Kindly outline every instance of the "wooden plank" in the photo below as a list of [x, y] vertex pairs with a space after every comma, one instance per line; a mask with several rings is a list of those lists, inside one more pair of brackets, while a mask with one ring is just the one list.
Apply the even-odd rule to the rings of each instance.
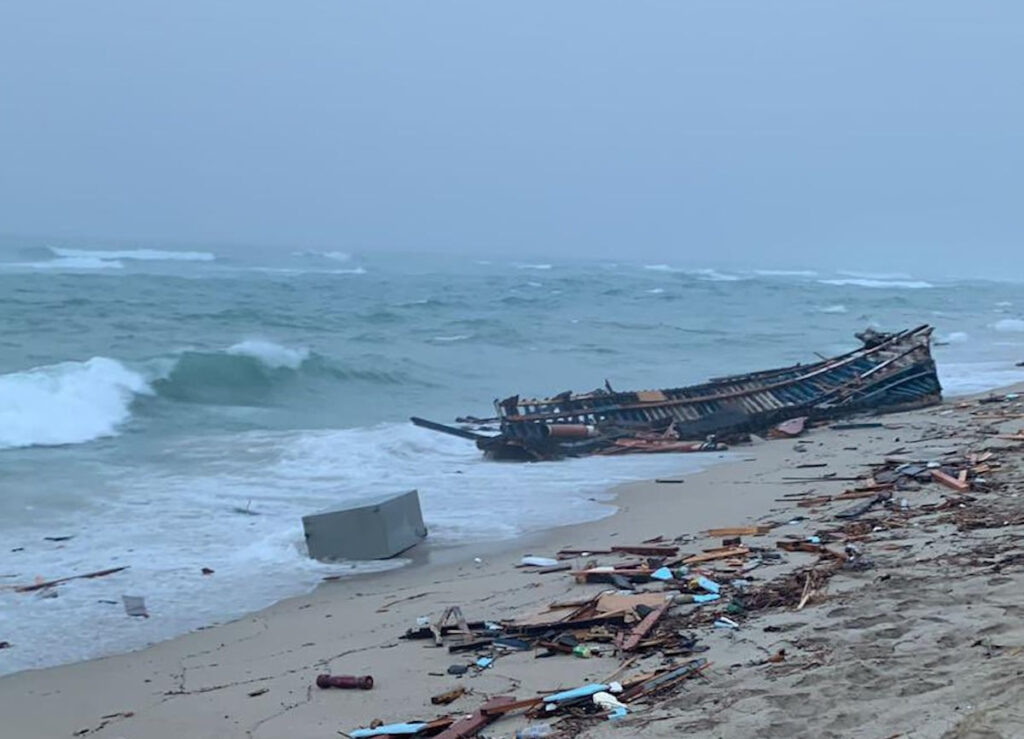
[[736, 548], [727, 549], [716, 552], [696, 555], [683, 559], [683, 564], [695, 564], [727, 558], [747, 555], [750, 551], [746, 546], [734, 547]]
[[631, 631], [629, 635], [624, 641], [622, 645], [623, 651], [633, 651], [641, 641], [670, 607], [672, 601], [667, 601], [659, 607], [652, 611], [639, 622]]
[[617, 553], [624, 553], [645, 556], [673, 556], [678, 553], [679, 547], [666, 545], [621, 545], [611, 547], [611, 551]]
[[742, 526], [707, 529], [703, 534], [710, 538], [717, 538], [737, 536], [760, 536], [769, 533], [773, 527], [772, 525], [756, 525], [752, 526]]
[[536, 706], [543, 703], [543, 697], [540, 696], [495, 706], [484, 706], [480, 708], [481, 712], [488, 716], [502, 716], [515, 711]]
[[29, 585], [18, 586], [14, 587], [15, 592], [31, 592], [55, 585], [78, 579], [91, 579], [105, 576], [123, 571], [129, 568], [129, 566], [121, 566], [119, 567], [102, 570], [79, 575], [70, 576], [36, 583]]
[[483, 704], [474, 713], [457, 720], [445, 730], [437, 735], [437, 739], [465, 739], [476, 736], [481, 730], [498, 716], [487, 712], [515, 702], [514, 696], [496, 696]]
[[970, 488], [970, 484], [953, 477], [945, 473], [939, 469], [932, 469], [931, 474], [933, 479], [943, 485], [958, 492], [967, 492]]

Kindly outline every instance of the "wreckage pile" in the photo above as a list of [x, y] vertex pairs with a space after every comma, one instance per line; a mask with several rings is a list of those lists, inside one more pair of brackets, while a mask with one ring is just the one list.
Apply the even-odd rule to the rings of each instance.
[[[419, 426], [473, 441], [489, 458], [531, 461], [590, 455], [712, 451], [723, 449], [722, 442], [744, 438], [799, 417], [817, 421], [864, 413], [893, 412], [940, 403], [941, 391], [930, 349], [932, 327], [925, 325], [892, 334], [869, 330], [856, 335], [863, 347], [846, 354], [810, 364], [712, 379], [699, 385], [659, 390], [615, 391], [606, 379], [605, 387], [579, 395], [568, 390], [549, 398], [528, 399], [515, 395], [495, 402], [495, 418], [464, 417], [459, 428], [416, 417], [410, 420]], [[488, 433], [497, 424], [498, 434]]]
[[[503, 619], [468, 621], [459, 607], [449, 607], [436, 619], [424, 618], [401, 637], [408, 641], [423, 641], [465, 658], [447, 668], [448, 676], [470, 678], [517, 654], [543, 659], [616, 655], [621, 664], [602, 680], [529, 697], [492, 696], [471, 712], [400, 724], [373, 724], [347, 733], [350, 737], [435, 736], [445, 739], [468, 739], [509, 714], [522, 714], [532, 722], [518, 737], [575, 736], [599, 721], [624, 721], [636, 729], [645, 719], [634, 717], [637, 708], [657, 706], [684, 689], [687, 681], [709, 681], [713, 655], [702, 641], [702, 631], [747, 629], [762, 613], [774, 610], [800, 610], [825, 600], [832, 577], [877, 568], [883, 556], [904, 549], [891, 538], [907, 527], [951, 524], [959, 529], [1024, 525], [1024, 512], [1008, 512], [998, 476], [1004, 454], [1024, 447], [989, 447], [988, 440], [1024, 442], [1022, 433], [1007, 434], [981, 427], [975, 444], [955, 450], [914, 453], [912, 443], [893, 450], [864, 474], [850, 479], [827, 475], [786, 480], [799, 485], [846, 479], [852, 484], [840, 494], [822, 495], [811, 489], [788, 495], [781, 501], [796, 505], [792, 519], [704, 531], [721, 545], [688, 552], [686, 539], [666, 540], [660, 536], [634, 545], [562, 549], [550, 557], [524, 556], [518, 567], [545, 576], [570, 577], [580, 587], [597, 585], [579, 599], [550, 603], [545, 611]], [[995, 568], [1020, 560], [1018, 555], [995, 559], [1002, 550], [985, 543], [982, 562]], [[447, 705], [467, 695], [465, 683], [431, 698], [434, 705]], [[781, 667], [789, 658], [783, 648], [756, 663]], [[870, 558], [865, 549], [876, 546]]]

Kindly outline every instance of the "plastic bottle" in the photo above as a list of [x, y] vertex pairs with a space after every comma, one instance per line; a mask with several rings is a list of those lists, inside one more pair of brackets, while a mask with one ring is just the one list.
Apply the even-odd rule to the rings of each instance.
[[537, 724], [517, 731], [516, 735], [516, 739], [541, 739], [552, 735], [554, 731], [550, 724]]
[[582, 658], [587, 658], [591, 657], [591, 650], [584, 645], [578, 645], [573, 648], [572, 652], [574, 656]]

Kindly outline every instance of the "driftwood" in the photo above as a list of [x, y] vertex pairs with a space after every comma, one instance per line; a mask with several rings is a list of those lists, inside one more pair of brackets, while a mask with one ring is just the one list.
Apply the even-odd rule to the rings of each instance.
[[13, 589], [17, 592], [30, 592], [35, 591], [74, 580], [81, 579], [91, 579], [105, 576], [126, 570], [130, 566], [120, 566], [122, 567], [113, 568], [77, 575], [36, 583], [30, 585], [18, 586]]

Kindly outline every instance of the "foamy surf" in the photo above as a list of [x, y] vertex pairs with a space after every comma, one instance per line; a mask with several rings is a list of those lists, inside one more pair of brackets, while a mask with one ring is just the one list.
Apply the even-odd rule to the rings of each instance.
[[129, 419], [131, 403], [137, 394], [151, 394], [151, 389], [142, 375], [109, 358], [96, 357], [84, 362], [66, 362], [0, 376], [0, 448], [78, 444], [117, 434], [120, 426]]
[[836, 286], [851, 286], [878, 289], [923, 289], [934, 288], [933, 284], [925, 281], [915, 280], [894, 280], [863, 278], [841, 278], [837, 279], [818, 280], [822, 284]]
[[[131, 569], [110, 578], [68, 583], [57, 600], [0, 600], [0, 612], [16, 605], [20, 613], [3, 636], [19, 646], [3, 668], [13, 670], [87, 658], [136, 647], [243, 614], [314, 587], [324, 575], [346, 575], [403, 565], [403, 561], [324, 564], [309, 560], [304, 549], [301, 516], [372, 494], [418, 488], [432, 544], [497, 542], [556, 525], [593, 520], [613, 513], [609, 486], [626, 481], [691, 472], [719, 460], [723, 455], [703, 455], [576, 459], [557, 464], [509, 466], [485, 461], [472, 444], [402, 423], [355, 429], [210, 435], [172, 442], [163, 452], [181, 463], [176, 474], [142, 462], [105, 483], [116, 493], [92, 511], [87, 525], [76, 515], [52, 515], [47, 530], [73, 536], [60, 550], [27, 528], [6, 533], [4, 541], [25, 549], [18, 556], [19, 571], [48, 577], [127, 564]], [[144, 594], [152, 618], [127, 627], [121, 604], [103, 604], [125, 592]], [[198, 571], [206, 566], [216, 574], [204, 578]]]
[[156, 261], [215, 261], [215, 255], [210, 252], [162, 250], [145, 248], [108, 250], [94, 249], [77, 249], [50, 247], [50, 251], [57, 257], [76, 259], [121, 260]]
[[993, 328], [997, 331], [1005, 333], [1009, 332], [1012, 333], [1024, 332], [1024, 320], [1020, 319], [1011, 319], [1002, 319], [993, 324]]

